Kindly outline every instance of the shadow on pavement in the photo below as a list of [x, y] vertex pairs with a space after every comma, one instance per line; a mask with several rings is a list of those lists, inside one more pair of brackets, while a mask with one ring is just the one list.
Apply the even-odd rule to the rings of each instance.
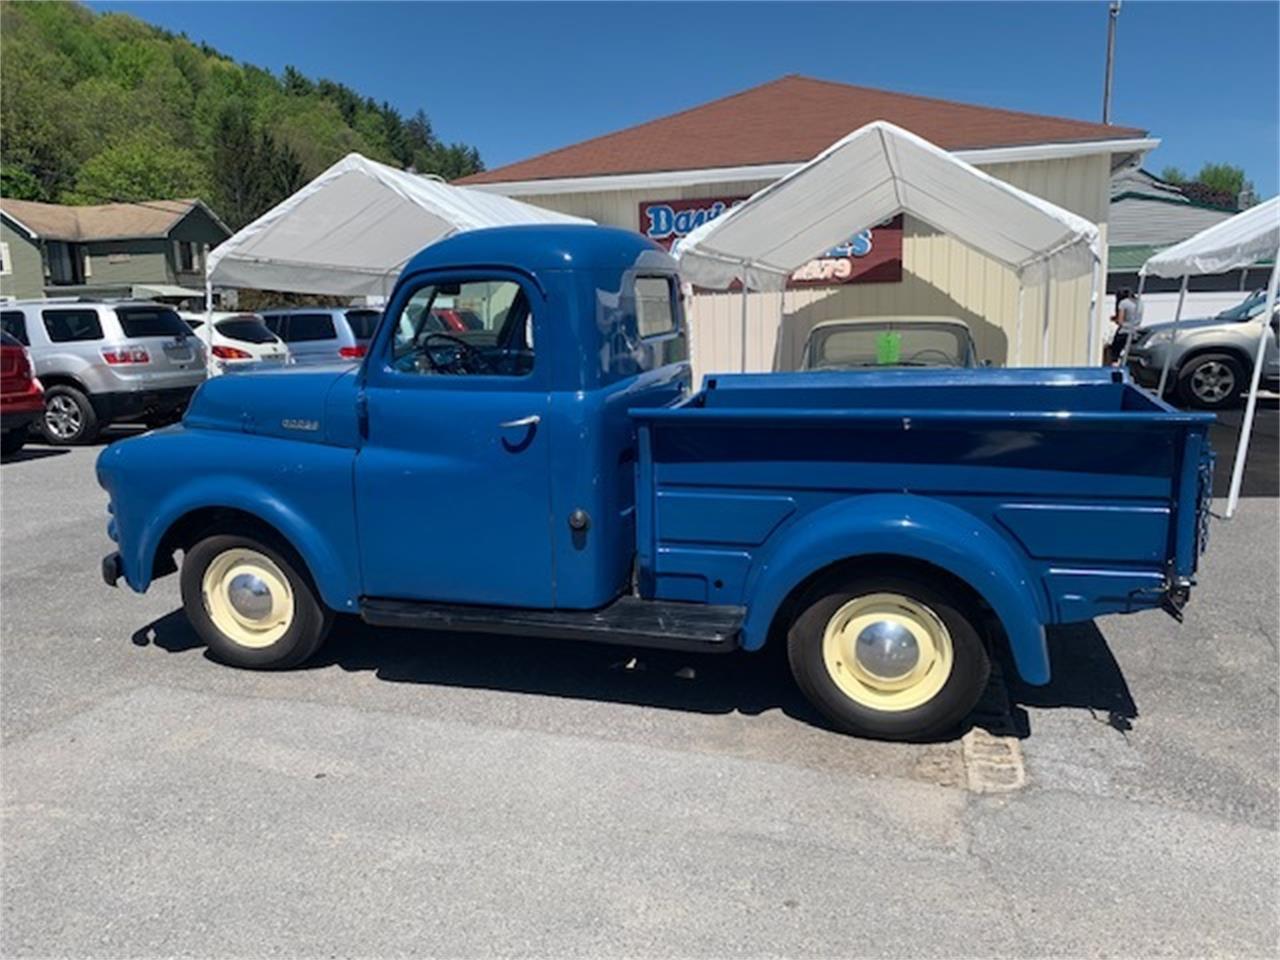
[[60, 456], [69, 452], [66, 448], [54, 447], [33, 447], [28, 444], [19, 450], [11, 454], [0, 456], [0, 463], [9, 464], [34, 461], [50, 457]]
[[[1273, 397], [1259, 397], [1255, 418], [1241, 491], [1242, 498], [1271, 497], [1280, 496], [1280, 399]], [[1214, 495], [1225, 498], [1229, 489], [1231, 473], [1243, 418], [1243, 410], [1232, 410], [1219, 413], [1215, 424], [1210, 427], [1210, 440], [1217, 457], [1214, 475]]]
[[[806, 701], [793, 682], [781, 644], [756, 654], [691, 655], [571, 641], [529, 640], [504, 635], [431, 633], [371, 627], [352, 617], [339, 617], [321, 653], [301, 671], [336, 666], [348, 672], [370, 672], [383, 681], [501, 691], [618, 703], [701, 713], [758, 715], [775, 708], [795, 720], [824, 729], [832, 728]], [[1024, 738], [1031, 734], [1026, 706], [1086, 708], [1118, 731], [1127, 731], [1139, 714], [1121, 670], [1098, 627], [1090, 623], [1051, 628], [1048, 638], [1054, 680], [1040, 688], [1022, 683], [1010, 663], [1003, 664], [1010, 717], [985, 717], [982, 704], [969, 723]], [[134, 633], [132, 643], [180, 654], [204, 646], [179, 608]], [[965, 733], [969, 725], [938, 741], [948, 741]]]
[[1024, 707], [1088, 709], [1100, 721], [1123, 733], [1130, 729], [1139, 712], [1123, 674], [1102, 633], [1093, 621], [1049, 628], [1047, 636], [1053, 680], [1045, 686], [1032, 686], [1021, 681], [1012, 665], [1005, 667], [1016, 735], [1024, 738], [1030, 735], [1030, 719]]
[[[386, 682], [491, 690], [616, 703], [698, 713], [758, 715], [774, 709], [797, 721], [828, 731], [832, 727], [811, 707], [793, 683], [782, 646], [755, 653], [687, 655], [669, 651], [633, 649], [609, 645], [544, 639], [529, 640], [503, 635], [433, 633], [369, 627], [353, 617], [339, 617], [321, 653], [301, 671], [336, 666], [348, 672], [367, 671]], [[179, 608], [134, 633], [132, 643], [180, 653], [204, 646]], [[947, 742], [964, 733], [967, 727], [935, 741]]]

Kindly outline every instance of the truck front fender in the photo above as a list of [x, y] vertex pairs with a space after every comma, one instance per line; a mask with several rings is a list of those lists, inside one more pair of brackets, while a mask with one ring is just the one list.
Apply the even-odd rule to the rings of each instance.
[[775, 536], [777, 540], [759, 560], [748, 579], [748, 611], [741, 638], [745, 649], [757, 649], [764, 644], [775, 616], [786, 598], [812, 574], [840, 561], [875, 555], [898, 556], [935, 565], [967, 583], [994, 610], [1008, 637], [1013, 657], [1022, 678], [1032, 684], [1048, 683], [1050, 671], [1044, 627], [1047, 617], [1038, 586], [1011, 545], [973, 514], [941, 501], [907, 494], [875, 494], [842, 499], [813, 512], [794, 527]]
[[134, 590], [143, 591], [149, 586], [153, 573], [153, 560], [164, 536], [180, 519], [194, 511], [210, 508], [232, 509], [251, 515], [277, 531], [302, 557], [326, 605], [337, 611], [354, 611], [358, 605], [358, 574], [316, 528], [267, 487], [243, 476], [216, 474], [196, 478], [174, 490], [149, 512], [130, 556], [123, 556], [125, 579]]

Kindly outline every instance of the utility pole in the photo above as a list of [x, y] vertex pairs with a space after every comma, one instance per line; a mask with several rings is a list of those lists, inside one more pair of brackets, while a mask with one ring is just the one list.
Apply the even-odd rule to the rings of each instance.
[[1111, 0], [1109, 7], [1109, 16], [1106, 61], [1102, 113], [1102, 122], [1110, 125], [1111, 117], [1112, 82], [1113, 74], [1116, 30], [1121, 6], [1121, 0]]

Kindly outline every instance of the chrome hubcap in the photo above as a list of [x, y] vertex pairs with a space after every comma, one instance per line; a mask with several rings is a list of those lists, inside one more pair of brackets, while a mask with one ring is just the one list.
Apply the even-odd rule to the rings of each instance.
[[1233, 394], [1236, 384], [1234, 373], [1226, 365], [1216, 361], [1210, 361], [1198, 367], [1193, 373], [1191, 379], [1191, 387], [1197, 398], [1209, 402], [1219, 402]]
[[228, 589], [228, 599], [234, 610], [247, 620], [260, 623], [271, 614], [273, 606], [271, 591], [267, 584], [259, 577], [250, 573], [240, 573], [231, 579]]
[[46, 402], [45, 422], [50, 432], [59, 439], [69, 439], [80, 432], [82, 425], [82, 417], [78, 406], [70, 397], [58, 395], [51, 398]]
[[920, 659], [919, 646], [914, 636], [902, 623], [888, 620], [878, 620], [866, 627], [858, 634], [855, 644], [855, 656], [859, 664], [872, 676], [888, 681], [899, 679], [913, 670]]

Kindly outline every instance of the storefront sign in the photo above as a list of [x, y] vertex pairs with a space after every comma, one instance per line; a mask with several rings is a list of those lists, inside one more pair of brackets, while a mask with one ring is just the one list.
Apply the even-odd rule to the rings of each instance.
[[[899, 282], [902, 278], [902, 233], [903, 219], [900, 215], [884, 223], [863, 231], [804, 265], [792, 274], [788, 286], [824, 286], [857, 283]], [[746, 196], [700, 199], [643, 201], [639, 206], [640, 232], [668, 250], [678, 239], [744, 201]]]

